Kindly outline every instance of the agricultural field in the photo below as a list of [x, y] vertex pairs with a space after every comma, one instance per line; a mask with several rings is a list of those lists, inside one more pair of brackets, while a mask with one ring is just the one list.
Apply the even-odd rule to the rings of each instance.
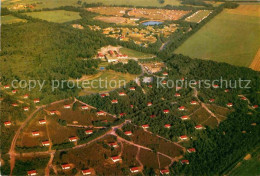
[[134, 50], [126, 48], [123, 47], [122, 49], [121, 47], [119, 51], [124, 54], [128, 55], [128, 57], [131, 57], [141, 59], [145, 59], [155, 57], [154, 55], [146, 53], [144, 53]]
[[207, 18], [207, 16], [213, 11], [207, 10], [200, 10], [196, 12], [190, 16], [185, 19], [186, 21], [191, 22], [200, 23], [203, 19]]
[[7, 15], [5, 16], [1, 16], [1, 23], [4, 24], [9, 24], [23, 22], [28, 22], [24, 19], [21, 19], [11, 15]]
[[175, 52], [187, 55], [193, 58], [199, 58], [207, 60], [211, 60], [219, 62], [224, 62], [235, 65], [249, 67], [257, 52], [260, 46], [260, 40], [255, 40], [260, 37], [260, 14], [258, 13], [260, 9], [260, 5], [240, 5], [237, 9], [233, 9], [225, 10], [218, 15], [204, 26], [196, 33], [183, 43]]
[[75, 20], [81, 19], [79, 12], [74, 12], [62, 10], [55, 10], [53, 11], [49, 11], [33, 12], [25, 13], [25, 14], [34, 18], [37, 18], [51, 22], [59, 23], [63, 23]]

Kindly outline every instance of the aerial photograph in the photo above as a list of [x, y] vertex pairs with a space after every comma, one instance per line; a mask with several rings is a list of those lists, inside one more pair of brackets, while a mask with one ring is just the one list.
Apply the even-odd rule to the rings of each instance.
[[260, 0], [1, 0], [0, 36], [1, 40], [0, 51], [0, 176], [121, 176], [260, 176]]

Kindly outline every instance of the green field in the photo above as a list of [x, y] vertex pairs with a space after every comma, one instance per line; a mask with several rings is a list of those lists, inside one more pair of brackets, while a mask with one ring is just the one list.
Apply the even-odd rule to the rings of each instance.
[[204, 17], [208, 16], [211, 11], [207, 10], [199, 10], [201, 11], [197, 11], [199, 12], [193, 16], [189, 18], [184, 19], [189, 22], [194, 22], [199, 23]]
[[122, 54], [126, 54], [127, 55], [130, 57], [135, 57], [140, 59], [144, 59], [154, 57], [154, 55], [140, 52], [138, 51], [126, 48], [121, 48], [120, 51]]
[[217, 16], [204, 26], [196, 33], [192, 36], [179, 47], [175, 52], [187, 55], [193, 58], [199, 58], [208, 60], [212, 60], [220, 62], [224, 62], [235, 65], [240, 66], [249, 66], [255, 55], [257, 51], [260, 46], [260, 27], [259, 29], [260, 21], [260, 17], [257, 16], [243, 15], [236, 13], [229, 13], [233, 10], [225, 10]]
[[15, 17], [11, 15], [7, 15], [5, 16], [1, 16], [1, 24], [9, 24], [21, 22], [28, 22], [26, 20]]
[[123, 0], [105, 0], [107, 1], [101, 0], [88, 0], [87, 3], [98, 3], [100, 2], [106, 5], [125, 5], [142, 6], [157, 6], [159, 7], [167, 5], [167, 4], [172, 5], [179, 6], [181, 2], [178, 0], [165, 0], [165, 2], [161, 4], [158, 0], [129, 0], [131, 1]]
[[81, 18], [78, 12], [74, 12], [62, 10], [55, 10], [53, 11], [47, 11], [35, 12], [25, 13], [25, 14], [34, 18], [37, 18], [51, 22], [62, 23], [71, 21], [80, 19]]

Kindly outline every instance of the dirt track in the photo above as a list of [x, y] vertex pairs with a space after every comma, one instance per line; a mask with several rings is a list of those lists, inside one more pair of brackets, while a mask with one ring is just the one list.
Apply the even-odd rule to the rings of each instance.
[[250, 68], [256, 71], [260, 71], [260, 49], [259, 47], [258, 51], [255, 56], [253, 61], [252, 62], [249, 67]]

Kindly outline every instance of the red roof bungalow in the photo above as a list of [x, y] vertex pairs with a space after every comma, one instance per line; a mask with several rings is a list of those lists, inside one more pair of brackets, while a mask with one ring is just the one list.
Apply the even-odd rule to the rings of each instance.
[[229, 89], [225, 89], [224, 92], [227, 93], [229, 92]]
[[258, 105], [253, 105], [252, 108], [255, 109], [259, 107]]
[[107, 96], [109, 96], [109, 94], [101, 94], [99, 95], [103, 98]]
[[150, 115], [150, 118], [155, 118], [157, 116], [155, 115]]
[[232, 103], [228, 103], [227, 105], [228, 107], [232, 107], [234, 105]]
[[176, 87], [176, 90], [178, 90], [182, 89], [182, 87]]
[[9, 85], [5, 85], [4, 88], [5, 89], [9, 89], [11, 87]]
[[165, 124], [164, 127], [169, 129], [170, 127], [171, 129], [171, 124]]
[[152, 88], [152, 85], [148, 85], [149, 88]]
[[150, 106], [152, 106], [152, 102], [148, 102], [147, 104], [148, 108]]
[[115, 53], [111, 50], [109, 50], [109, 54], [112, 55]]
[[189, 138], [185, 135], [178, 137], [182, 140], [187, 140]]
[[189, 164], [189, 160], [182, 160], [181, 163], [182, 165], [187, 164], [188, 165]]
[[163, 176], [164, 174], [167, 175], [170, 173], [168, 169], [162, 169], [164, 170], [160, 170], [160, 172]]
[[162, 84], [165, 85], [167, 84], [167, 81], [162, 81]]
[[183, 111], [185, 110], [185, 107], [184, 106], [180, 106], [178, 109], [178, 110]]
[[165, 114], [168, 114], [170, 111], [167, 109], [163, 110], [164, 115]]
[[73, 136], [75, 137], [70, 137], [69, 140], [71, 142], [76, 142], [78, 139], [78, 137], [77, 137]]
[[189, 120], [189, 116], [185, 115], [186, 116], [182, 116], [181, 119], [182, 120]]
[[245, 97], [241, 97], [241, 100], [247, 100], [247, 98]]
[[51, 143], [47, 140], [48, 141], [42, 141], [42, 145], [45, 146], [49, 146], [50, 144]]
[[111, 147], [116, 148], [118, 147], [118, 144], [115, 142], [107, 144]]
[[180, 97], [182, 95], [179, 93], [175, 93], [174, 97], [175, 96], [176, 97]]
[[121, 92], [120, 91], [119, 96], [125, 96], [127, 95], [123, 92]]
[[198, 125], [194, 127], [196, 128], [194, 129], [198, 130], [202, 130], [204, 127], [202, 125]]
[[93, 130], [87, 130], [86, 129], [85, 134], [89, 135], [93, 133]]
[[126, 113], [120, 113], [119, 116], [122, 117], [126, 115]]
[[163, 72], [163, 76], [168, 76], [168, 73], [167, 72]]
[[209, 102], [211, 103], [215, 101], [215, 99], [210, 99]]
[[27, 94], [23, 95], [24, 100], [25, 99], [28, 99], [29, 95]]
[[82, 170], [82, 174], [84, 175], [88, 175], [92, 174], [91, 170], [89, 169], [87, 170]]
[[81, 106], [82, 111], [83, 110], [87, 110], [89, 107], [86, 105], [82, 105], [84, 106]]
[[117, 104], [118, 102], [118, 100], [112, 100], [111, 103], [113, 104]]
[[70, 164], [65, 164], [61, 165], [61, 166], [63, 170], [67, 170], [71, 168]]
[[29, 170], [31, 171], [27, 171], [27, 175], [29, 176], [33, 176], [37, 175], [37, 171], [35, 170]]
[[103, 111], [101, 111], [97, 112], [97, 114], [98, 116], [105, 115], [107, 114]]
[[196, 101], [191, 101], [190, 104], [193, 105], [197, 105], [199, 103]]
[[5, 126], [10, 126], [12, 124], [11, 121], [7, 121], [5, 122], [4, 123]]
[[130, 169], [131, 174], [132, 173], [136, 173], [140, 171], [138, 167], [133, 167], [131, 168]]
[[213, 85], [213, 88], [219, 88], [219, 85], [215, 85], [217, 84]]
[[146, 129], [150, 127], [148, 126], [150, 125], [146, 124], [141, 126], [143, 127], [141, 128]]
[[40, 99], [34, 99], [34, 103], [39, 103], [40, 101]]
[[29, 111], [29, 107], [24, 107], [24, 109], [23, 107], [24, 111]]
[[135, 87], [131, 87], [129, 88], [131, 91], [135, 91], [137, 89]]
[[56, 114], [56, 110], [51, 110], [53, 111], [49, 111], [50, 116], [51, 115], [55, 115]]
[[40, 125], [45, 124], [46, 124], [46, 120], [44, 119], [40, 120], [39, 119], [39, 124], [42, 124]]
[[13, 107], [17, 107], [19, 105], [17, 103], [13, 103], [12, 105]]
[[12, 93], [15, 94], [19, 91], [17, 90], [12, 90]]
[[132, 134], [132, 132], [131, 131], [127, 131], [123, 133], [126, 135], [129, 136], [133, 135]]
[[40, 132], [38, 131], [33, 131], [32, 134], [32, 136], [39, 136], [40, 134]]
[[134, 108], [134, 105], [130, 105], [131, 108]]
[[64, 105], [65, 110], [66, 109], [70, 109], [71, 107], [71, 105]]
[[196, 149], [194, 148], [191, 148], [187, 149], [187, 152], [190, 153], [195, 153], [196, 151]]
[[120, 161], [122, 159], [118, 156], [114, 156], [116, 157], [111, 157], [111, 160], [115, 163]]

